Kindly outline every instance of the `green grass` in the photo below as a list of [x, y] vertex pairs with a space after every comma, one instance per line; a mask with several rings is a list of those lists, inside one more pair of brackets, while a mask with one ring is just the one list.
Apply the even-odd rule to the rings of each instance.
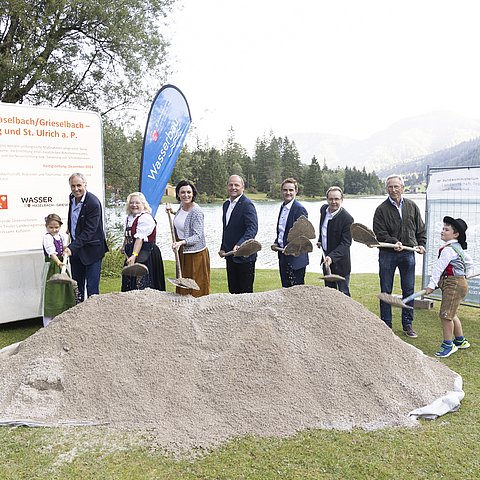
[[[65, 434], [55, 429], [0, 428], [0, 478], [5, 479], [217, 479], [433, 479], [441, 478], [458, 479], [480, 479], [480, 364], [478, 352], [480, 341], [479, 309], [461, 306], [460, 317], [473, 348], [458, 353], [442, 361], [463, 376], [466, 396], [459, 411], [431, 422], [422, 422], [416, 429], [397, 429], [391, 428], [369, 432], [358, 430], [350, 432], [328, 431], [306, 431], [288, 439], [268, 439], [249, 437], [234, 440], [209, 454], [196, 459], [174, 459], [138, 446], [110, 451], [101, 446], [102, 433], [89, 429], [74, 429], [75, 433]], [[419, 334], [419, 339], [404, 339], [430, 356], [440, 344], [441, 336], [437, 301], [434, 310], [416, 310], [415, 328]], [[373, 274], [353, 274], [351, 281], [352, 297], [377, 314], [378, 276]], [[0, 326], [0, 347], [31, 335], [40, 325], [39, 320]], [[265, 291], [280, 287], [277, 271], [258, 270], [256, 274], [255, 291]], [[212, 293], [226, 292], [225, 270], [212, 270]], [[120, 283], [117, 277], [102, 278], [102, 293], [119, 289]], [[401, 336], [400, 310], [395, 310], [394, 331]], [[307, 284], [321, 285], [318, 274], [307, 273]], [[166, 277], [174, 277], [174, 264], [166, 261]], [[95, 437], [97, 448], [83, 448]], [[77, 454], [68, 462], [68, 454], [75, 449]], [[167, 289], [173, 292], [173, 286], [169, 283]]]

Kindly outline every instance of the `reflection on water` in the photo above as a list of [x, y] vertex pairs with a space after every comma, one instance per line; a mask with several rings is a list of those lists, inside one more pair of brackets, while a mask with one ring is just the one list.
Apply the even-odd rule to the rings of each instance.
[[[255, 202], [259, 221], [259, 231], [256, 238], [262, 245], [263, 249], [258, 253], [257, 268], [277, 268], [278, 264], [277, 255], [269, 249], [276, 236], [276, 226], [281, 202], [277, 201]], [[217, 204], [201, 205], [205, 216], [205, 232], [207, 244], [210, 251], [211, 263], [211, 268], [223, 268], [226, 262], [217, 255], [220, 246], [222, 231], [222, 204]], [[350, 198], [344, 199], [343, 206], [354, 218], [355, 222], [363, 224], [371, 228], [375, 208], [385, 199], [384, 195], [375, 197]], [[378, 250], [353, 241], [351, 249], [352, 273], [378, 273]], [[171, 247], [171, 237], [168, 219], [163, 204], [157, 210], [157, 242], [161, 250], [163, 258], [167, 260], [175, 260]], [[123, 233], [125, 214], [124, 207], [107, 208], [107, 228], [110, 234], [114, 236], [120, 245]], [[315, 227], [318, 238], [319, 229], [320, 208], [324, 201], [302, 201], [308, 212], [309, 219]], [[309, 257], [311, 262], [306, 271], [321, 272], [320, 264], [321, 258], [319, 251], [315, 245], [313, 253]], [[423, 218], [425, 210], [425, 195], [409, 195], [418, 205]], [[422, 266], [422, 257], [417, 254], [417, 274], [421, 276]]]

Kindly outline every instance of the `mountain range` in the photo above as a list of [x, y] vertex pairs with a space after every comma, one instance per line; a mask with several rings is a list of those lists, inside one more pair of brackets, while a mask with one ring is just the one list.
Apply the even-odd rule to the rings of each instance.
[[[441, 161], [448, 161], [452, 155], [461, 156], [469, 149], [478, 147], [480, 132], [480, 120], [473, 120], [452, 112], [439, 111], [400, 120], [383, 130], [375, 133], [363, 140], [358, 140], [336, 135], [316, 133], [297, 133], [288, 135], [289, 139], [294, 141], [301, 156], [302, 162], [310, 164], [312, 157], [316, 157], [320, 164], [324, 162], [331, 168], [348, 166], [369, 171], [375, 171], [379, 174], [391, 169], [401, 173], [413, 173], [408, 168], [413, 168], [417, 164], [423, 164], [422, 159], [428, 155], [447, 150]], [[469, 144], [454, 150], [449, 150], [463, 143]], [[403, 171], [403, 166], [407, 167], [408, 172], [399, 172], [400, 167]], [[434, 156], [428, 160], [433, 161]]]

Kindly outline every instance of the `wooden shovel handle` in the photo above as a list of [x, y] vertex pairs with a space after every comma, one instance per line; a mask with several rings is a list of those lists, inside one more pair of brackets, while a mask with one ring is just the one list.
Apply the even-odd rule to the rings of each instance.
[[419, 291], [414, 293], [409, 296], [402, 299], [402, 303], [406, 304], [415, 299], [416, 298], [423, 296], [426, 292], [425, 290], [421, 290]]
[[[174, 249], [174, 252], [176, 264], [176, 278], [182, 278], [182, 274], [181, 270], [179, 254], [178, 249]], [[172, 243], [176, 242], [174, 227], [171, 210], [166, 210], [168, 216], [171, 233], [172, 241]]]
[[325, 258], [326, 258], [324, 250], [323, 250], [321, 242], [317, 242], [317, 245], [321, 252], [322, 258], [322, 264], [325, 269], [325, 271], [327, 276], [331, 275], [331, 271], [330, 266], [325, 264]]
[[[382, 242], [378, 242], [380, 243], [370, 244], [369, 245], [370, 247], [374, 247], [381, 248], [379, 247], [390, 248], [395, 248], [395, 244], [388, 243]], [[404, 250], [410, 251], [418, 253], [418, 247], [411, 247], [403, 245], [402, 248]]]

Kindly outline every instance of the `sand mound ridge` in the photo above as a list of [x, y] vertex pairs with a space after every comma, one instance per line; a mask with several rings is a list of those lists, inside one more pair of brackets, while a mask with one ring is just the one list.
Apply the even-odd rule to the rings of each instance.
[[0, 417], [31, 420], [54, 425], [71, 422], [105, 423], [116, 429], [155, 432], [156, 443], [167, 449], [209, 448], [233, 437], [248, 434], [267, 436], [288, 436], [305, 429], [327, 428], [342, 429], [414, 425], [416, 421], [407, 415], [411, 410], [428, 404], [452, 389], [457, 374], [394, 335], [381, 320], [355, 301], [332, 289], [312, 286], [298, 286], [269, 292], [240, 295], [217, 294], [197, 299], [151, 290], [107, 294], [93, 297], [56, 318], [51, 324], [22, 342], [17, 353], [0, 361]]

